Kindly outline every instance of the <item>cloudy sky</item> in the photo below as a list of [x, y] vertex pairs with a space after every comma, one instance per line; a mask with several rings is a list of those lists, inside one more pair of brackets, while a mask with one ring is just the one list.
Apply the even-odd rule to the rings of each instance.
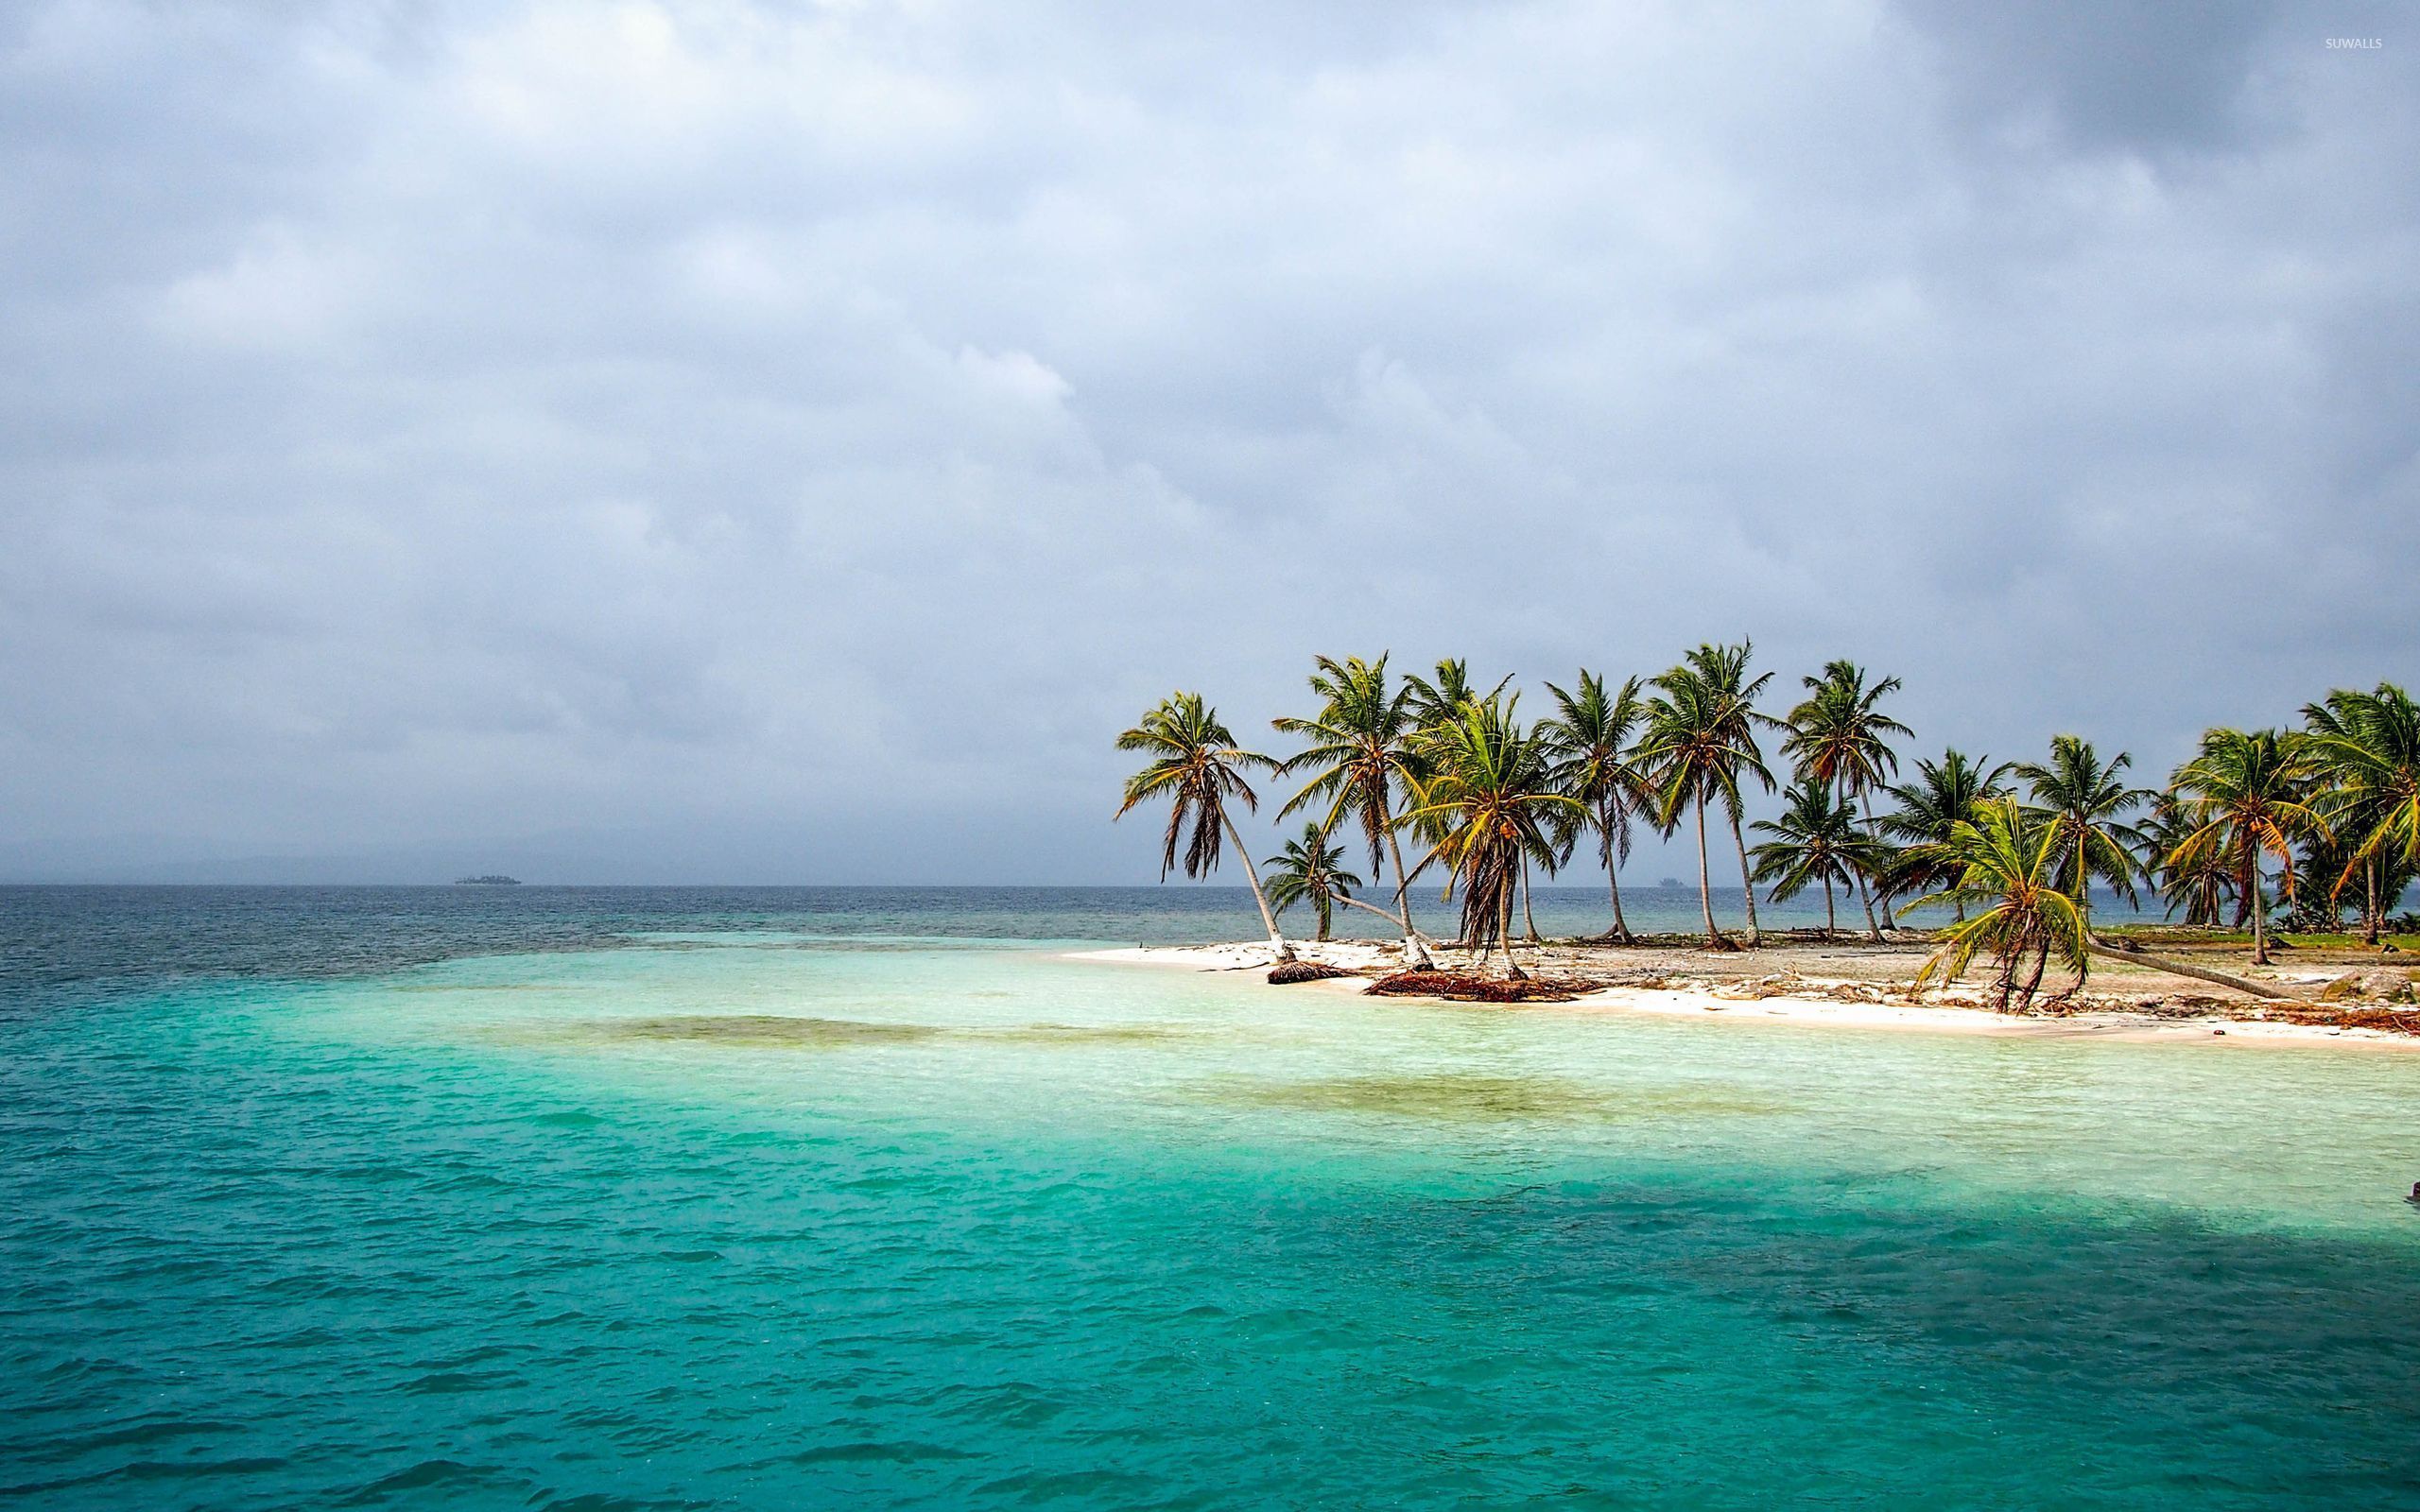
[[493, 865], [562, 880], [1126, 882], [1155, 873], [1149, 826], [1112, 825], [1118, 728], [1171, 686], [1201, 689], [1244, 730], [1294, 707], [1313, 652], [1470, 657], [1483, 672], [1657, 671], [1700, 639], [1750, 636], [1780, 684], [1843, 654], [1907, 679], [1896, 709], [1927, 744], [2027, 755], [2059, 729], [2083, 731], [2163, 772], [2204, 724], [2273, 722], [2332, 684], [2420, 679], [2420, 34], [2391, 6], [1404, 3], [1131, 7], [916, 0], [502, 4], [16, 0], [0, 27], [0, 876], [436, 875]]

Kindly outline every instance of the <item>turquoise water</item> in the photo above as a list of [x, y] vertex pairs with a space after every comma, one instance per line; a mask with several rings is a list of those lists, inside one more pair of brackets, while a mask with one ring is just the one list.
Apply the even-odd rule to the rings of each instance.
[[2420, 1054], [1923, 1035], [1396, 1002], [1061, 957], [1071, 942], [1151, 929], [1147, 902], [1077, 896], [478, 898], [443, 894], [0, 896], [0, 1496], [27, 1506], [1627, 1506], [2420, 1505], [2420, 1212], [2398, 1199], [2420, 1174]]

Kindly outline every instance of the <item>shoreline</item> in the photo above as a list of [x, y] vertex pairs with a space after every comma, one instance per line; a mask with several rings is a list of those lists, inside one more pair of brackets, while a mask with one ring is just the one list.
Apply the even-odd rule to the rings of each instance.
[[[2009, 1015], [1956, 997], [1956, 988], [1929, 989], [1920, 1001], [1904, 982], [1803, 971], [1800, 966], [1834, 963], [1862, 948], [1834, 944], [1817, 951], [1779, 945], [1738, 955], [1687, 951], [1671, 985], [1606, 986], [1560, 1003], [1488, 1004], [1410, 993], [1382, 1001], [1521, 1011], [1557, 1011], [1677, 1018], [1719, 1018], [1893, 1032], [1975, 1034], [2005, 1038], [2093, 1039], [2127, 1042], [2357, 1048], [2393, 1052], [2420, 1051], [2420, 1038], [2378, 1029], [2267, 1020], [2254, 1000], [2238, 1005], [2212, 999], [2210, 1010], [2181, 1016], [2109, 1005], [2056, 1015]], [[1214, 973], [1260, 972], [1273, 958], [1266, 940], [1200, 945], [1132, 946], [1064, 953], [1063, 958], [1094, 964]], [[1301, 958], [1354, 973], [1269, 991], [1325, 990], [1362, 997], [1371, 980], [1395, 969], [1399, 955], [1393, 942], [1358, 940], [1320, 942], [1291, 941]], [[1636, 948], [1599, 947], [1579, 955], [1642, 954]]]

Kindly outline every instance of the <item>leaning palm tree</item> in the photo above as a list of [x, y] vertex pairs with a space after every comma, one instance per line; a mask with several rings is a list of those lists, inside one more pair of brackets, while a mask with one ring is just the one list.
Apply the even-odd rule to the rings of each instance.
[[2103, 765], [2092, 745], [2071, 734], [2054, 736], [2048, 764], [2017, 764], [2013, 771], [2030, 784], [2034, 813], [2049, 820], [2057, 848], [2059, 881], [2083, 910], [2089, 926], [2091, 881], [2103, 880], [2132, 905], [2138, 901], [2134, 882], [2140, 868], [2135, 856], [2146, 847], [2140, 830], [2126, 822], [2123, 816], [2157, 796], [2150, 791], [2127, 786], [2121, 775], [2131, 765], [2131, 755], [2123, 751]]
[[[1393, 899], [1407, 969], [1426, 964], [1426, 956], [1410, 915], [1408, 879], [1396, 833], [1399, 794], [1408, 794], [1416, 767], [1414, 690], [1409, 683], [1390, 688], [1386, 654], [1373, 663], [1352, 657], [1341, 662], [1319, 656], [1308, 685], [1322, 701], [1319, 713], [1309, 718], [1283, 717], [1272, 722], [1277, 730], [1308, 740], [1308, 747], [1283, 763], [1281, 770], [1310, 772], [1311, 780], [1281, 809], [1281, 816], [1325, 805], [1318, 828], [1328, 833], [1349, 819], [1358, 826], [1367, 843], [1373, 875], [1377, 874], [1383, 859], [1392, 859], [1396, 884]], [[1359, 900], [1344, 899], [1347, 903], [1389, 918], [1383, 911]]]
[[2185, 868], [2212, 851], [2230, 857], [2238, 886], [2250, 894], [2255, 964], [2268, 965], [2268, 910], [2263, 891], [2264, 857], [2275, 857], [2289, 885], [2293, 876], [2295, 840], [2330, 833], [2309, 800], [2313, 756], [2300, 735], [2270, 730], [2249, 731], [2220, 729], [2205, 732], [2198, 754], [2176, 770], [2173, 785], [2182, 812], [2194, 827], [2166, 860]]
[[[1917, 757], [1915, 780], [1886, 789], [1899, 807], [1877, 820], [1882, 833], [1902, 845], [1888, 891], [1927, 892], [1951, 886], [1959, 872], [1944, 850], [1960, 821], [1969, 819], [1978, 801], [2002, 795], [2010, 764], [1990, 765], [1988, 757], [1971, 760], [1953, 747], [1945, 749], [1940, 763]], [[1962, 902], [1954, 921], [1965, 921]]]
[[1765, 763], [1757, 739], [1758, 729], [1782, 729], [1781, 722], [1757, 712], [1753, 705], [1772, 675], [1765, 672], [1751, 679], [1747, 673], [1754, 644], [1745, 640], [1736, 645], [1704, 644], [1685, 655], [1685, 664], [1707, 688], [1717, 734], [1733, 753], [1723, 768], [1718, 793], [1730, 824], [1740, 867], [1747, 944], [1753, 948], [1759, 943], [1760, 934], [1754, 884], [1744, 837], [1742, 779], [1753, 778], [1769, 793], [1777, 785]]
[[1334, 904], [1352, 902], [1350, 890], [1363, 885], [1359, 878], [1342, 868], [1343, 847], [1328, 845], [1328, 836], [1316, 822], [1306, 822], [1302, 838], [1286, 842], [1281, 854], [1263, 861], [1270, 868], [1269, 896], [1276, 916], [1281, 918], [1288, 908], [1300, 902], [1309, 905], [1317, 921], [1316, 940], [1323, 943], [1331, 938]]
[[1940, 947], [1918, 972], [1917, 986], [1959, 977], [1978, 954], [1989, 953], [1996, 967], [1993, 982], [1993, 1005], [2002, 1011], [2029, 1008], [2051, 956], [2075, 971], [2074, 992], [2086, 979], [2092, 944], [2083, 905], [2064, 885], [2060, 870], [2068, 846], [2055, 818], [2022, 807], [2010, 797], [1979, 801], [1970, 818], [1958, 821], [1945, 847], [1960, 869], [1954, 885], [1910, 903], [1919, 907], [1953, 900], [1977, 909], [1975, 916], [1946, 930]]
[[1513, 714], [1514, 699], [1465, 700], [1458, 716], [1423, 732], [1423, 774], [1415, 785], [1415, 805], [1406, 823], [1437, 838], [1413, 873], [1439, 863], [1448, 871], [1448, 895], [1459, 886], [1462, 901], [1461, 929], [1463, 943], [1478, 951], [1481, 968], [1497, 943], [1503, 944], [1508, 975], [1523, 977], [1512, 946], [1512, 912], [1526, 861], [1552, 857], [1554, 830], [1579, 803], [1556, 788], [1550, 749], [1545, 738], [1522, 729]]
[[2346, 832], [2351, 866], [2334, 886], [2340, 892], [2358, 869], [2364, 885], [2363, 927], [2365, 942], [2376, 945], [2383, 914], [2402, 889], [2402, 880], [2420, 868], [2420, 707], [2401, 687], [2382, 681], [2372, 694], [2338, 690], [2304, 711], [2312, 731], [2311, 751], [2331, 784], [2325, 806], [2333, 821]]
[[1599, 860], [1608, 876], [1613, 923], [1603, 938], [1633, 941], [1624, 918], [1618, 881], [1618, 867], [1631, 854], [1634, 820], [1647, 799], [1628, 751], [1645, 713], [1640, 679], [1631, 678], [1610, 695], [1601, 677], [1582, 669], [1576, 695], [1549, 682], [1547, 686], [1557, 705], [1557, 714], [1538, 727], [1551, 747], [1559, 787], [1582, 806], [1582, 812], [1563, 837], [1564, 856], [1582, 829], [1595, 834]]
[[1888, 847], [1864, 832], [1856, 813], [1840, 798], [1833, 784], [1804, 772], [1784, 793], [1785, 809], [1779, 819], [1756, 821], [1751, 828], [1772, 837], [1752, 849], [1756, 882], [1771, 885], [1769, 902], [1785, 902], [1820, 881], [1826, 900], [1826, 938], [1837, 935], [1835, 885], [1849, 886], [1885, 864]]
[[1295, 958], [1279, 929], [1244, 843], [1226, 806], [1230, 799], [1239, 799], [1248, 810], [1256, 809], [1257, 798], [1240, 773], [1253, 767], [1274, 770], [1278, 764], [1268, 756], [1238, 748], [1230, 730], [1199, 694], [1180, 691], [1169, 696], [1116, 738], [1117, 749], [1150, 753], [1152, 762], [1126, 782], [1117, 818], [1143, 802], [1166, 796], [1172, 803], [1165, 837], [1162, 880], [1179, 865], [1180, 841], [1184, 842], [1183, 868], [1188, 877], [1198, 879], [1217, 870], [1224, 842], [1232, 839], [1244, 865], [1251, 889], [1278, 959]]
[[[1865, 670], [1845, 660], [1834, 660], [1820, 674], [1802, 679], [1808, 696], [1790, 711], [1786, 722], [1789, 732], [1781, 747], [1799, 771], [1833, 787], [1870, 834], [1874, 827], [1865, 796], [1897, 772], [1897, 761], [1889, 741], [1912, 733], [1907, 726], [1878, 712], [1878, 701], [1902, 686], [1897, 677], [1887, 677], [1867, 687]], [[1866, 917], [1870, 941], [1882, 942], [1871, 890], [1859, 874], [1858, 893]]]

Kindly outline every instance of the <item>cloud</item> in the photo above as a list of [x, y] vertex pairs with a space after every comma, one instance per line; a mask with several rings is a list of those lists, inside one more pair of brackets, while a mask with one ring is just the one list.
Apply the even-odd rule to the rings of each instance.
[[2410, 675], [2420, 634], [2397, 610], [2420, 531], [2411, 49], [2326, 50], [2342, 16], [2298, 7], [2083, 9], [2019, 23], [1970, 8], [1841, 3], [1779, 13], [1540, 3], [1132, 13], [931, 0], [268, 7], [35, 0], [0, 30], [0, 813], [51, 864], [583, 833], [627, 837], [622, 873], [830, 880], [1147, 878], [1148, 845], [1103, 823], [1119, 766], [1108, 738], [1170, 685], [1203, 688], [1249, 729], [1288, 705], [1313, 651], [1459, 654], [1531, 678], [1660, 668], [1698, 639], [1753, 634], [1784, 682], [1839, 654], [1901, 673], [1921, 737], [2013, 753], [2076, 727], [2164, 766], [2204, 722], [2277, 719], [2329, 684]]

